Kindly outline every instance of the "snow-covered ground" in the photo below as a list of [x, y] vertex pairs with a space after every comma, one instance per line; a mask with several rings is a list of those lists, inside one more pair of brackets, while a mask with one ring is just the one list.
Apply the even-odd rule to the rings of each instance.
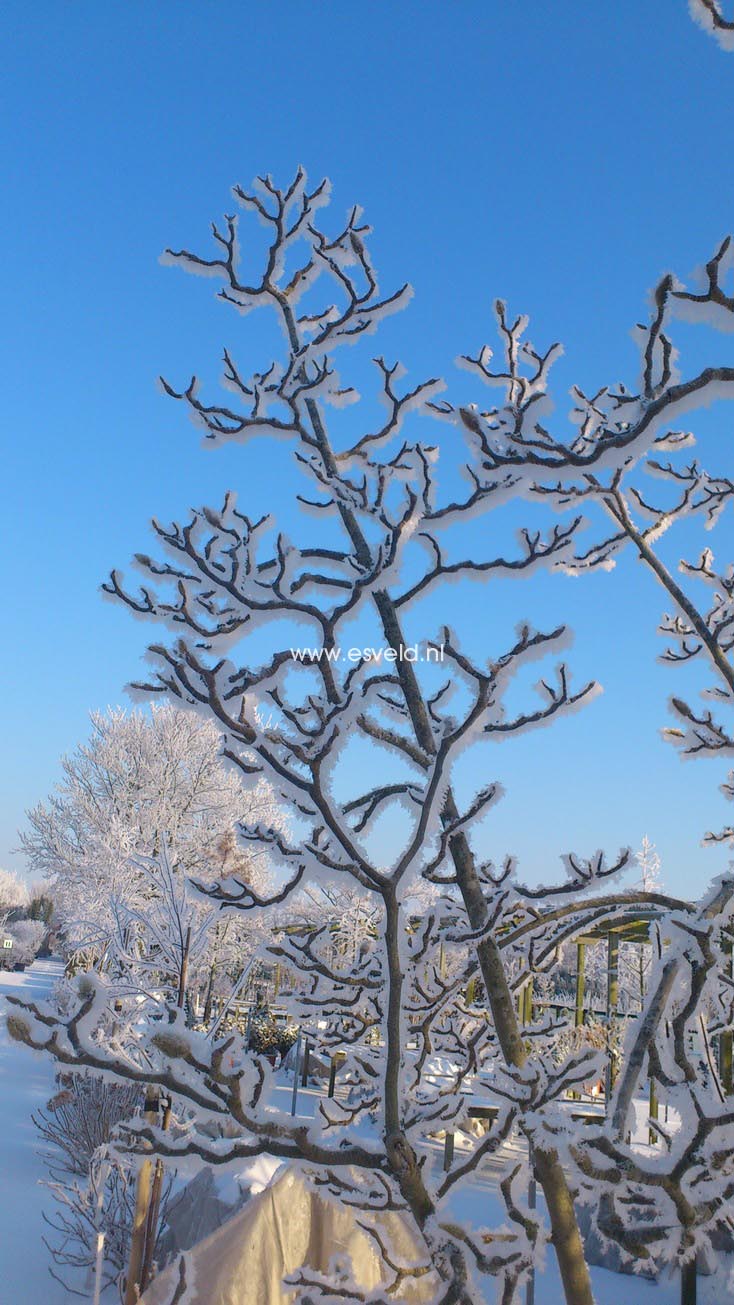
[[5, 1025], [6, 995], [13, 992], [29, 997], [44, 998], [62, 971], [60, 965], [52, 961], [38, 961], [24, 973], [0, 971], [0, 1172], [3, 1181], [0, 1208], [0, 1302], [4, 1305], [59, 1305], [72, 1299], [48, 1273], [49, 1255], [42, 1241], [45, 1230], [42, 1212], [51, 1210], [53, 1204], [49, 1191], [39, 1184], [47, 1175], [38, 1153], [38, 1137], [30, 1117], [32, 1112], [45, 1104], [54, 1091], [54, 1072], [51, 1060], [10, 1041]]

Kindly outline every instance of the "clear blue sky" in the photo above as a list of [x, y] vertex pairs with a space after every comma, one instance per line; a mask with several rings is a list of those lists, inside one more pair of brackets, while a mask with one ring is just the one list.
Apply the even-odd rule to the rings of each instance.
[[[264, 447], [205, 454], [179, 408], [159, 397], [155, 376], [215, 375], [222, 343], [238, 344], [238, 321], [213, 304], [210, 285], [161, 268], [156, 259], [165, 244], [203, 245], [209, 220], [230, 209], [229, 186], [264, 170], [287, 180], [298, 162], [334, 180], [334, 216], [358, 199], [376, 230], [373, 249], [385, 286], [407, 277], [417, 290], [413, 307], [389, 324], [381, 345], [421, 375], [443, 370], [491, 334], [490, 305], [497, 294], [532, 315], [535, 341], [565, 340], [562, 384], [635, 378], [629, 327], [642, 315], [647, 289], [669, 266], [687, 274], [733, 223], [734, 180], [730, 158], [734, 62], [690, 22], [685, 0], [446, 3], [216, 3], [12, 3], [3, 12], [2, 183], [3, 526], [2, 753], [0, 760], [0, 864], [21, 866], [10, 854], [25, 807], [46, 794], [58, 773], [58, 756], [86, 734], [88, 709], [124, 701], [123, 685], [137, 674], [147, 630], [98, 598], [106, 571], [147, 545], [147, 518], [172, 516], [238, 486], [253, 507], [277, 508], [277, 479]], [[692, 891], [726, 856], [698, 849], [700, 834], [728, 819], [715, 764], [682, 765], [659, 737], [667, 696], [683, 685], [654, 665], [660, 594], [629, 560], [616, 575], [586, 582], [539, 579], [496, 593], [501, 618], [563, 614], [578, 630], [574, 665], [604, 682], [606, 696], [586, 714], [492, 755], [509, 793], [493, 825], [494, 852], [519, 851], [530, 873], [545, 873], [560, 850], [637, 843], [645, 831], [659, 845], [669, 886]], [[729, 469], [732, 414], [720, 413], [706, 425], [712, 464]], [[498, 637], [490, 591], [482, 600], [488, 646]], [[461, 394], [461, 376], [451, 373], [452, 394]]]

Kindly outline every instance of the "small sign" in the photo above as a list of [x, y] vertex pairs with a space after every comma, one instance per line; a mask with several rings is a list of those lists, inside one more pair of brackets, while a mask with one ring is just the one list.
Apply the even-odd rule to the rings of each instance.
[[9, 938], [3, 938], [3, 949], [7, 950], [12, 949], [13, 945], [13, 940]]

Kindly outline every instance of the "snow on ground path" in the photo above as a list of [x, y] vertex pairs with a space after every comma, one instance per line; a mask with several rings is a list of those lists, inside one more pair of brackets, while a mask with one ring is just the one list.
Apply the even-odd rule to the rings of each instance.
[[42, 1241], [46, 1228], [42, 1213], [53, 1208], [51, 1194], [38, 1183], [48, 1175], [38, 1153], [38, 1136], [30, 1117], [32, 1112], [43, 1106], [54, 1092], [54, 1066], [50, 1058], [30, 1051], [9, 1039], [5, 1023], [7, 994], [44, 999], [62, 972], [60, 963], [52, 961], [37, 961], [23, 973], [0, 971], [0, 1172], [3, 1181], [0, 1202], [0, 1305], [62, 1305], [72, 1299], [48, 1272], [50, 1256]]

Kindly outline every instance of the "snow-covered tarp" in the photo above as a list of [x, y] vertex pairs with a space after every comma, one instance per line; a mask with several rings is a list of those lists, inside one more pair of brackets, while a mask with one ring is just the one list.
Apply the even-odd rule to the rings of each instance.
[[[363, 1290], [371, 1290], [381, 1285], [381, 1267], [376, 1242], [365, 1227], [371, 1225], [402, 1263], [420, 1262], [422, 1256], [413, 1232], [399, 1214], [391, 1212], [368, 1213], [325, 1199], [311, 1188], [296, 1169], [289, 1168], [233, 1218], [158, 1275], [141, 1299], [141, 1305], [171, 1305], [181, 1281], [182, 1259], [186, 1283], [185, 1305], [290, 1305], [294, 1295], [283, 1286], [284, 1277], [301, 1269], [328, 1274], [336, 1258], [349, 1260], [355, 1283]], [[432, 1300], [436, 1285], [431, 1277], [406, 1279], [394, 1294], [394, 1299], [416, 1305]]]

